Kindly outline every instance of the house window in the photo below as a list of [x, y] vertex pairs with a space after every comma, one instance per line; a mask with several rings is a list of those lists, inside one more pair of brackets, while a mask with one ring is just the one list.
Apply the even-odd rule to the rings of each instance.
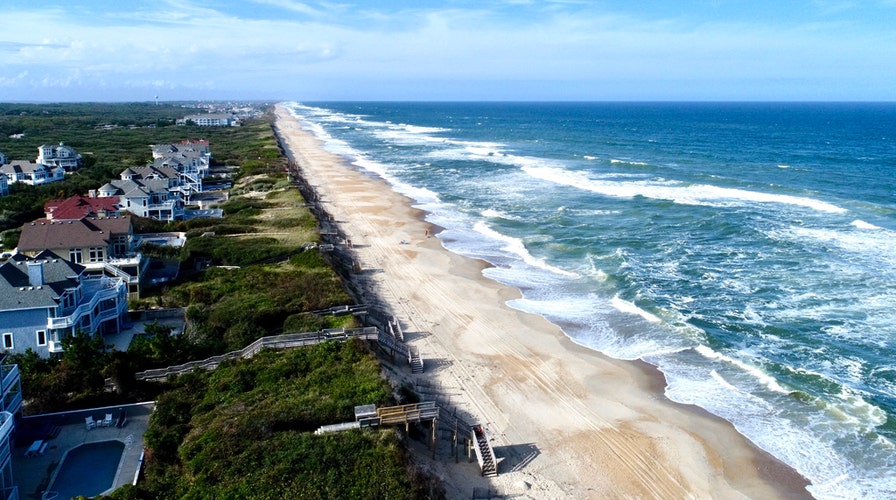
[[89, 262], [102, 262], [104, 259], [104, 248], [100, 247], [90, 247], [89, 250]]
[[2, 340], [3, 344], [3, 348], [7, 350], [11, 350], [14, 348], [13, 339], [13, 333], [9, 332], [5, 332], [7, 333], [3, 333]]
[[82, 263], [83, 258], [82, 257], [82, 253], [80, 249], [70, 249], [69, 252], [69, 261], [74, 263], [78, 263], [78, 264]]
[[46, 331], [44, 330], [38, 330], [36, 333], [37, 341], [37, 345], [39, 346], [43, 346], [47, 345], [47, 338]]

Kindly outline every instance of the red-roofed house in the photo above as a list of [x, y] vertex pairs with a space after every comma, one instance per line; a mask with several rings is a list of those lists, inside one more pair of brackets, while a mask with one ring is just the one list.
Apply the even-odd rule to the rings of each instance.
[[85, 217], [95, 217], [99, 218], [110, 217], [117, 217], [121, 215], [118, 204], [120, 199], [116, 196], [102, 198], [92, 197], [85, 197], [80, 195], [76, 195], [63, 200], [51, 200], [44, 204], [44, 210], [46, 219], [51, 220], [76, 220]]

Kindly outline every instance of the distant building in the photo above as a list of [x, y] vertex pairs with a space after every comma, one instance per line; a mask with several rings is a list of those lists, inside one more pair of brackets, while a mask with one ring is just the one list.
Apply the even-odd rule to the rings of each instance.
[[207, 114], [189, 115], [176, 120], [176, 125], [184, 125], [193, 124], [199, 126], [239, 126], [240, 124], [239, 120], [232, 114], [226, 113], [211, 113]]
[[49, 167], [42, 164], [23, 160], [15, 160], [6, 164], [0, 165], [0, 174], [4, 175], [9, 184], [18, 182], [31, 185], [38, 185], [63, 180], [65, 175], [65, 169], [62, 167]]
[[7, 162], [7, 158], [4, 153], [0, 152], [0, 165], [6, 164]]
[[49, 250], [44, 250], [34, 257], [16, 254], [0, 265], [0, 349], [10, 352], [24, 352], [30, 348], [42, 357], [61, 352], [63, 338], [77, 334], [112, 334], [120, 332], [127, 312], [127, 284], [122, 277], [87, 273], [84, 266], [67, 261]]
[[0, 174], [0, 197], [4, 196], [8, 196], [9, 192], [7, 177], [4, 175]]
[[202, 181], [204, 177], [208, 176], [211, 158], [208, 140], [186, 141], [177, 144], [169, 144], [151, 145], [153, 160], [153, 167], [160, 169], [164, 167], [174, 168], [178, 172], [180, 190], [183, 200], [189, 203], [193, 195], [203, 191]]
[[67, 146], [62, 143], [57, 144], [59, 145], [45, 144], [38, 148], [38, 156], [36, 162], [50, 168], [62, 168], [66, 171], [73, 171], [79, 168], [81, 157], [74, 148]]

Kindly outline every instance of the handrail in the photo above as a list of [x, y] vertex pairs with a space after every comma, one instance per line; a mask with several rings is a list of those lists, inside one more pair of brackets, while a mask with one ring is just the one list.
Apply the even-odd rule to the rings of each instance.
[[7, 388], [13, 385], [16, 382], [14, 381], [19, 379], [19, 369], [17, 364], [15, 365], [2, 365], [3, 376], [2, 381], [2, 386], [0, 386], [0, 392], [5, 392]]
[[52, 318], [48, 318], [46, 326], [50, 329], [64, 328], [72, 325], [76, 322], [73, 318], [80, 318], [94, 309], [101, 301], [113, 298], [118, 295], [120, 287], [125, 287], [124, 282], [120, 280], [110, 287], [106, 287], [96, 292], [89, 302], [80, 305], [69, 314], [65, 316]]
[[241, 349], [203, 359], [163, 368], [142, 371], [135, 374], [138, 380], [148, 380], [166, 378], [171, 375], [178, 375], [189, 372], [196, 368], [207, 369], [217, 367], [222, 361], [239, 358], [249, 358], [264, 348], [287, 348], [298, 347], [315, 344], [328, 340], [343, 340], [355, 337], [371, 340], [377, 338], [379, 331], [376, 327], [366, 327], [351, 329], [329, 329], [312, 332], [293, 333], [262, 337]]

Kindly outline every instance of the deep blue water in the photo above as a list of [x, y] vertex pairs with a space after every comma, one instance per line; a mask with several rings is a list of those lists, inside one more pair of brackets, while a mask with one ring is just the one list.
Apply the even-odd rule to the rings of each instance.
[[91, 497], [99, 495], [113, 486], [116, 474], [125, 446], [121, 441], [112, 440], [83, 444], [68, 451], [59, 468], [50, 490], [57, 493], [59, 499], [67, 499], [79, 496]]
[[293, 106], [297, 115], [333, 150], [359, 167], [380, 175], [430, 213], [428, 219], [446, 229], [439, 235], [448, 249], [496, 264], [485, 273], [524, 292], [511, 306], [542, 315], [561, 326], [574, 341], [619, 359], [643, 359], [661, 368], [667, 379], [666, 395], [675, 401], [696, 404], [732, 422], [744, 435], [812, 480], [811, 493], [820, 498], [890, 498], [896, 495], [896, 253], [896, 104], [700, 103], [324, 103]]

